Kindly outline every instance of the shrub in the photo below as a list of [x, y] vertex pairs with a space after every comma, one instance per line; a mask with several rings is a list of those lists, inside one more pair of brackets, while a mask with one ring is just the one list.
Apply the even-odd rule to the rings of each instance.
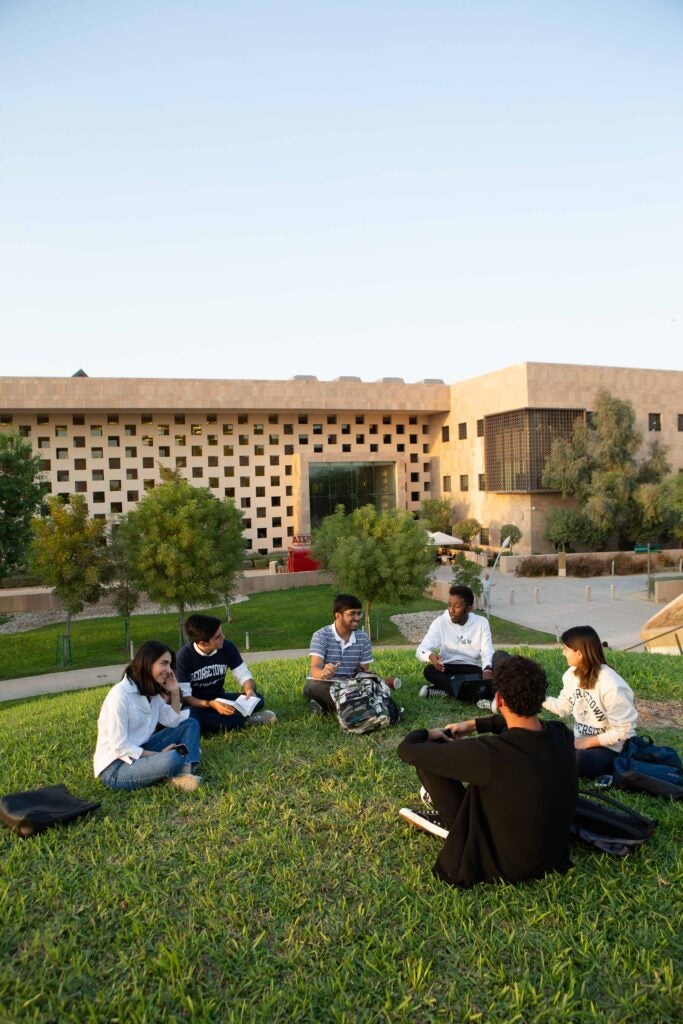
[[569, 575], [583, 578], [603, 575], [605, 568], [605, 564], [603, 560], [595, 555], [584, 554], [568, 560], [567, 565], [567, 571]]
[[647, 570], [646, 561], [633, 555], [628, 553], [620, 552], [614, 557], [614, 569], [615, 575], [627, 575], [643, 573]]
[[521, 577], [544, 577], [557, 575], [557, 558], [553, 556], [548, 557], [535, 557], [525, 558], [520, 561], [516, 569], [515, 575]]
[[25, 573], [3, 577], [0, 581], [0, 589], [9, 589], [41, 586], [41, 582], [38, 577]]

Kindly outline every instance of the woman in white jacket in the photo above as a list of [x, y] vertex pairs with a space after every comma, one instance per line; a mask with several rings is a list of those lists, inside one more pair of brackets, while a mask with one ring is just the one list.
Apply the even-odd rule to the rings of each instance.
[[[194, 773], [200, 759], [198, 722], [189, 716], [189, 709], [182, 709], [179, 687], [175, 674], [175, 655], [168, 646], [157, 641], [147, 641], [141, 645], [133, 661], [126, 667], [122, 679], [107, 694], [98, 719], [98, 737], [94, 760], [94, 774], [104, 785], [113, 790], [134, 790], [164, 780], [183, 790], [196, 790], [200, 780]], [[156, 731], [158, 725], [165, 727]]]
[[563, 676], [563, 686], [558, 698], [547, 697], [543, 704], [544, 709], [561, 717], [572, 714], [574, 718], [574, 741], [579, 775], [591, 778], [611, 773], [613, 761], [621, 750], [625, 741], [636, 733], [637, 714], [631, 688], [605, 661], [603, 646], [596, 631], [590, 626], [576, 626], [562, 633], [563, 653], [569, 667]]

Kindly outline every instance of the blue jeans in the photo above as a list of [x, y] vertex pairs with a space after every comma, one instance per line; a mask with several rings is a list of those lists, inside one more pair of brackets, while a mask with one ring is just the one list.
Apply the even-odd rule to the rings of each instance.
[[[154, 751], [153, 756], [137, 758], [131, 765], [119, 759], [115, 760], [100, 773], [99, 780], [110, 789], [130, 791], [145, 787], [182, 773], [186, 764], [195, 767], [200, 762], [199, 725], [194, 719], [188, 718], [176, 727], [168, 727], [154, 733], [142, 746], [144, 750]], [[164, 748], [173, 743], [184, 743], [189, 750], [185, 756], [176, 750], [162, 752]]]

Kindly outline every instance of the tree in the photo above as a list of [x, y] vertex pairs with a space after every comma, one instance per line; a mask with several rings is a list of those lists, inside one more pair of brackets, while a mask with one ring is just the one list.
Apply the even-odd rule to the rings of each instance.
[[454, 510], [452, 505], [447, 499], [426, 499], [421, 502], [419, 513], [419, 518], [425, 528], [432, 532], [441, 532], [450, 534], [453, 528], [452, 523]]
[[668, 476], [660, 483], [642, 483], [636, 491], [636, 499], [641, 515], [643, 531], [638, 539], [644, 541], [671, 538], [678, 542], [683, 541], [683, 473], [676, 473]]
[[553, 544], [557, 550], [566, 550], [578, 545], [589, 548], [599, 546], [601, 533], [596, 530], [591, 520], [576, 509], [566, 508], [552, 508], [548, 514], [544, 536]]
[[666, 503], [669, 515], [671, 516], [672, 526], [671, 532], [673, 537], [679, 542], [683, 542], [683, 474], [679, 473], [670, 475], [663, 483], [663, 487], [666, 495]]
[[372, 505], [366, 505], [345, 516], [344, 507], [339, 505], [334, 514], [325, 518], [313, 537], [313, 557], [334, 574], [340, 590], [354, 594], [362, 600], [365, 608], [365, 629], [370, 632], [370, 616], [372, 605], [377, 602], [403, 603], [420, 596], [426, 587], [433, 564], [433, 552], [423, 525], [402, 509], [379, 511]]
[[463, 553], [458, 554], [453, 563], [453, 582], [458, 585], [469, 587], [477, 597], [481, 596], [482, 591], [481, 580], [481, 568], [475, 563], [467, 559]]
[[521, 530], [515, 524], [505, 524], [500, 527], [500, 533], [501, 543], [505, 541], [506, 538], [509, 538], [509, 546], [511, 552], [513, 547], [513, 546], [519, 542], [523, 535]]
[[[647, 484], [659, 486], [668, 470], [665, 449], [657, 442], [652, 443], [645, 458], [638, 463], [636, 457], [642, 439], [637, 427], [632, 403], [615, 398], [602, 388], [596, 394], [591, 422], [577, 421], [570, 439], [557, 439], [553, 444], [544, 469], [543, 480], [544, 486], [561, 492], [562, 497], [573, 497], [581, 508], [581, 514], [591, 526], [582, 533], [592, 535], [595, 547], [604, 546], [610, 538], [625, 544], [639, 535], [643, 527], [642, 506], [639, 502], [638, 489]], [[640, 499], [652, 513], [658, 504], [654, 491], [641, 491]], [[657, 529], [652, 522], [649, 529]], [[574, 520], [574, 526], [582, 521]]]
[[455, 522], [453, 525], [454, 534], [468, 544], [481, 532], [482, 526], [476, 519], [471, 517]]
[[230, 499], [219, 500], [206, 488], [194, 488], [177, 473], [162, 468], [162, 484], [148, 492], [118, 528], [134, 580], [152, 600], [166, 607], [177, 607], [181, 624], [188, 605], [209, 604], [225, 598], [234, 586], [235, 577], [241, 572], [245, 547], [242, 529], [242, 516]]
[[46, 488], [40, 474], [40, 458], [33, 455], [31, 445], [15, 431], [0, 432], [0, 578], [16, 568], [23, 567], [28, 556], [31, 539], [31, 519], [40, 507]]
[[51, 587], [66, 609], [66, 638], [70, 636], [71, 617], [81, 611], [88, 604], [95, 603], [102, 595], [103, 583], [108, 571], [108, 556], [104, 541], [105, 521], [89, 518], [87, 504], [83, 494], [73, 494], [65, 502], [55, 495], [47, 499], [47, 516], [33, 518], [31, 525], [33, 536], [30, 551], [30, 568], [46, 585]]
[[118, 527], [113, 533], [112, 539], [109, 550], [109, 574], [111, 578], [109, 590], [115, 610], [124, 621], [124, 629], [125, 645], [127, 649], [129, 642], [129, 620], [140, 600], [140, 590], [135, 580], [126, 552], [124, 543]]

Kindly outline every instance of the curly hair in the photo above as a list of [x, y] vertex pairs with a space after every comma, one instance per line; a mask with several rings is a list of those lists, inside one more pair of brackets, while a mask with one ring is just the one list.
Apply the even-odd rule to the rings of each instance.
[[464, 585], [452, 584], [449, 589], [449, 596], [457, 596], [463, 599], [468, 608], [474, 605], [474, 593], [470, 587]]
[[524, 717], [532, 717], [540, 711], [546, 694], [547, 678], [544, 670], [538, 662], [522, 656], [512, 656], [502, 661], [495, 670], [493, 680], [495, 691], [500, 693], [510, 710], [515, 714]]

